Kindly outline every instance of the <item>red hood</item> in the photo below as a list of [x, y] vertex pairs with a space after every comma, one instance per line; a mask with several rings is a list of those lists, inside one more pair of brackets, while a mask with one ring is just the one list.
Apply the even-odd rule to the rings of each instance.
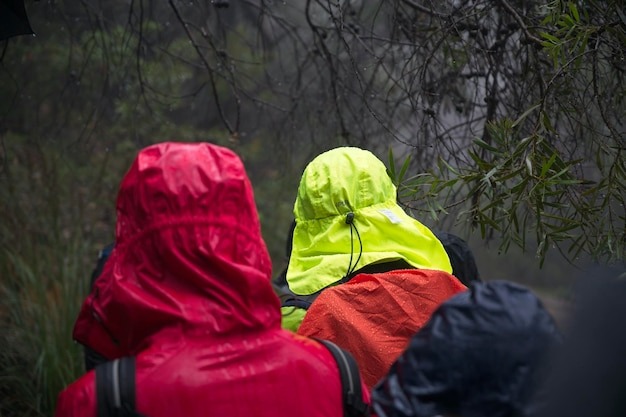
[[174, 328], [185, 333], [195, 332], [217, 337], [280, 326], [279, 302], [270, 284], [271, 264], [262, 236], [251, 185], [239, 158], [230, 150], [210, 144], [163, 143], [146, 148], [139, 153], [122, 182], [117, 200], [116, 246], [94, 288], [83, 305], [74, 328], [74, 339], [108, 358], [137, 353], [149, 339], [172, 333], [161, 331]]

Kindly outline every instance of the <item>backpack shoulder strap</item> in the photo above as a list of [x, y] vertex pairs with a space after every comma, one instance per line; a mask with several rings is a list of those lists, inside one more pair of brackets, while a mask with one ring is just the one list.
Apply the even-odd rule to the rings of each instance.
[[360, 374], [357, 363], [353, 356], [347, 351], [341, 348], [334, 343], [327, 340], [316, 339], [331, 352], [337, 364], [339, 369], [342, 387], [342, 394], [344, 406], [344, 417], [353, 417], [370, 416], [369, 406], [363, 402], [361, 384]]
[[97, 261], [96, 266], [92, 272], [90, 282], [90, 288], [93, 289], [94, 284], [96, 280], [101, 274], [107, 261], [110, 256], [112, 252], [114, 247], [114, 243], [111, 243], [103, 248], [99, 253]]
[[124, 357], [116, 360], [105, 362], [95, 367], [96, 379], [97, 411], [97, 417], [138, 417], [142, 415], [135, 411], [135, 357]]
[[312, 303], [306, 300], [301, 299], [301, 298], [294, 297], [290, 297], [285, 299], [282, 301], [281, 307], [295, 307], [300, 308], [305, 310], [309, 310], [308, 309]]

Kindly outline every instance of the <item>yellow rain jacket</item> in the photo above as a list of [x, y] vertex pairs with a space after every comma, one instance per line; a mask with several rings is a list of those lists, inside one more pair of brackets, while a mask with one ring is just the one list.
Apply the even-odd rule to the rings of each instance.
[[[405, 213], [397, 203], [396, 188], [387, 174], [385, 165], [371, 152], [353, 147], [340, 147], [321, 154], [306, 167], [300, 182], [294, 209], [296, 224], [291, 255], [286, 276], [288, 287], [296, 296], [312, 296], [326, 288], [341, 282], [348, 275], [368, 265], [403, 260], [414, 268], [438, 270], [450, 273], [452, 269], [449, 259], [441, 243], [427, 227]], [[296, 307], [283, 307], [283, 327], [296, 331], [307, 311]], [[352, 217], [352, 226], [345, 221]]]

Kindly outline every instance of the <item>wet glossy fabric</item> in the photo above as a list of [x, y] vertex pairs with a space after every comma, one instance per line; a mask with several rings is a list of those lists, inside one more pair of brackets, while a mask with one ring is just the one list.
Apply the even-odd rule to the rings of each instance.
[[[232, 151], [210, 144], [163, 143], [141, 150], [122, 182], [117, 201], [116, 246], [92, 292], [84, 303], [74, 328], [74, 339], [110, 359], [126, 355], [137, 355], [137, 410], [148, 416], [288, 416], [297, 415], [342, 416], [341, 389], [336, 365], [327, 349], [315, 342], [280, 329], [279, 301], [270, 284], [270, 260], [262, 238], [251, 186], [241, 162]], [[60, 395], [56, 416], [95, 416], [94, 372], [89, 372]]]
[[[306, 168], [301, 179], [294, 208], [296, 224], [293, 237], [293, 245], [286, 277], [290, 291], [297, 295], [310, 295], [337, 282], [345, 276], [349, 267], [354, 271], [366, 265], [403, 259], [416, 268], [433, 269], [451, 272], [450, 261], [441, 243], [427, 227], [406, 214], [396, 202], [396, 188], [387, 174], [385, 165], [369, 151], [351, 147], [340, 147], [324, 153], [315, 158]], [[354, 213], [354, 229], [345, 223], [348, 212]]]
[[550, 350], [561, 342], [561, 337], [553, 319], [533, 293], [524, 287], [504, 281], [493, 281], [485, 283], [473, 283], [468, 290], [457, 295], [441, 305], [434, 313], [424, 328], [413, 337], [408, 347], [392, 366], [388, 374], [373, 390], [374, 409], [378, 417], [432, 417], [438, 415], [456, 415], [466, 417], [520, 417], [528, 415], [534, 391], [539, 384]]
[[440, 304], [454, 295], [466, 289], [457, 278], [446, 272], [433, 270], [397, 270], [390, 272], [375, 274], [360, 274], [347, 283], [325, 289], [310, 307], [298, 330], [298, 334], [330, 340], [351, 352], [359, 364], [364, 380], [370, 388], [386, 374], [393, 362], [407, 346], [411, 338], [427, 321], [433, 312]]

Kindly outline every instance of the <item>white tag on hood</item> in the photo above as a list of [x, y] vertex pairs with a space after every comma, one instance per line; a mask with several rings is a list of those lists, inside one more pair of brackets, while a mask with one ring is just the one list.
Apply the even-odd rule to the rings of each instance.
[[401, 223], [402, 220], [394, 213], [391, 210], [387, 209], [382, 209], [378, 211], [387, 217], [393, 224], [397, 224]]

